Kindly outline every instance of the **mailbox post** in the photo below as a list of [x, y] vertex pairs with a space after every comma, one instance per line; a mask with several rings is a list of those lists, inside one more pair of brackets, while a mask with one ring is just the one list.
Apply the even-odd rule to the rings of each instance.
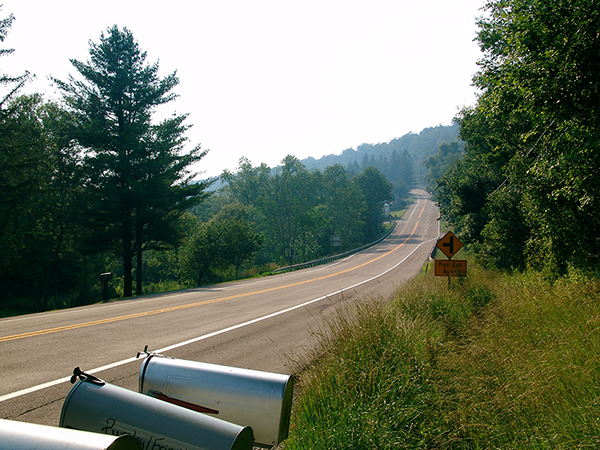
[[107, 273], [103, 273], [100, 275], [100, 279], [102, 286], [102, 300], [104, 301], [108, 301], [109, 299], [108, 282], [112, 280], [113, 278], [113, 274], [109, 272], [105, 272]]

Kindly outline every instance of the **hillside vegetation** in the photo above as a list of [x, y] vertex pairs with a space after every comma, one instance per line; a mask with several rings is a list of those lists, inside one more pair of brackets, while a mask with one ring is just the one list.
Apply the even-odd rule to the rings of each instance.
[[475, 267], [472, 263], [468, 279], [451, 283], [430, 272], [401, 288], [392, 302], [386, 304], [375, 298], [359, 302], [352, 309], [340, 310], [337, 317], [315, 332], [321, 341], [313, 356], [318, 362], [297, 376], [299, 397], [294, 409], [291, 435], [285, 443], [285, 449], [412, 449], [421, 448], [454, 449], [499, 448], [556, 449], [597, 448], [600, 444], [600, 285], [598, 281], [574, 276], [551, 282], [535, 273], [508, 275]]
[[[411, 174], [417, 186], [423, 186], [427, 170], [423, 164], [426, 159], [437, 152], [440, 145], [456, 141], [459, 131], [459, 126], [456, 122], [447, 126], [440, 125], [426, 128], [417, 133], [409, 133], [398, 138], [391, 139], [391, 141], [374, 144], [365, 143], [360, 145], [355, 149], [351, 148], [346, 149], [340, 154], [329, 154], [317, 159], [313, 158], [308, 158], [302, 161], [308, 169], [317, 169], [321, 170], [336, 163], [346, 167], [351, 171], [356, 172], [370, 165], [375, 167], [383, 173], [393, 182], [397, 177], [394, 172], [388, 172], [391, 162], [396, 158], [404, 158], [413, 166], [414, 174]], [[400, 180], [406, 177], [400, 176]]]
[[596, 175], [600, 162], [600, 64], [597, 57], [600, 47], [600, 9], [596, 0], [557, 0], [550, 2], [531, 0], [495, 0], [487, 3], [477, 39], [482, 51], [481, 70], [473, 77], [474, 84], [481, 92], [476, 105], [463, 109], [457, 117], [460, 128], [459, 136], [465, 143], [465, 155], [444, 174], [440, 174], [435, 193], [443, 217], [453, 225], [460, 238], [483, 263], [509, 269], [532, 267], [554, 276], [561, 276], [573, 268], [597, 273], [600, 266], [600, 178]]

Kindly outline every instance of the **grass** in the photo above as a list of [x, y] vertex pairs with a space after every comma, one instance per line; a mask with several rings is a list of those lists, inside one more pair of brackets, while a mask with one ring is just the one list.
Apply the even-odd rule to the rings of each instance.
[[409, 208], [404, 208], [402, 209], [394, 210], [390, 211], [390, 215], [395, 219], [402, 219], [402, 218], [407, 210]]
[[297, 401], [294, 407], [290, 435], [284, 445], [284, 449], [440, 449], [527, 448], [552, 449], [599, 448], [600, 441], [600, 281], [581, 278], [568, 278], [550, 282], [535, 274], [506, 275], [483, 270], [470, 263], [470, 276], [449, 285], [446, 278], [436, 278], [429, 273], [403, 286], [391, 303], [386, 304], [377, 299], [366, 299], [339, 313], [315, 332], [320, 342], [313, 356], [317, 362], [297, 375]]

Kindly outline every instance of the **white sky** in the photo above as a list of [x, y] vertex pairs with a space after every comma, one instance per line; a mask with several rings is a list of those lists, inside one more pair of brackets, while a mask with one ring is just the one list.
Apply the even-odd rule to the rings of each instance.
[[162, 76], [176, 70], [180, 83], [175, 92], [181, 96], [163, 113], [190, 113], [188, 123], [194, 125], [187, 135], [192, 143], [211, 150], [196, 169], [208, 176], [217, 176], [225, 169], [236, 170], [240, 156], [247, 156], [255, 166], [264, 162], [273, 168], [289, 153], [301, 159], [336, 153], [363, 143], [383, 143], [430, 126], [449, 125], [460, 108], [475, 103], [475, 91], [470, 82], [481, 54], [474, 40], [483, 0], [305, 0], [301, 1], [267, 0], [102, 0], [1, 0], [0, 19], [14, 13], [15, 20], [1, 48], [15, 48], [15, 54], [0, 58], [0, 72], [15, 75], [28, 70], [37, 77], [25, 92], [44, 92], [49, 100], [56, 94], [47, 79], [49, 75], [66, 81], [68, 74], [78, 75], [68, 59], [88, 60], [89, 39], [98, 42], [100, 34], [112, 25], [129, 28], [152, 64], [158, 59]]

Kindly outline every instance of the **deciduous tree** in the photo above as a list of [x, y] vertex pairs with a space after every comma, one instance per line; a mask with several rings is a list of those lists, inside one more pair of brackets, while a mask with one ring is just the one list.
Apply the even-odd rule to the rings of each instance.
[[383, 221], [383, 206], [384, 202], [393, 200], [392, 184], [376, 168], [369, 166], [360, 174], [354, 177], [363, 194], [367, 206], [366, 225], [366, 235], [368, 239], [373, 239], [380, 233]]
[[[546, 268], [560, 275], [570, 266], [590, 269], [600, 265], [600, 220], [597, 212], [600, 207], [600, 184], [594, 174], [600, 164], [600, 65], [596, 56], [600, 50], [600, 10], [595, 0], [559, 0], [548, 2], [537, 0], [492, 0], [487, 3], [477, 39], [484, 54], [480, 70], [473, 82], [482, 90], [475, 107], [463, 110], [458, 119], [461, 126], [460, 137], [466, 142], [465, 157], [443, 180], [440, 200], [444, 216], [459, 226], [459, 232], [466, 241], [478, 242], [484, 252], [492, 248], [511, 256], [500, 265], [518, 267], [528, 264]], [[477, 227], [469, 229], [467, 221], [459, 216], [468, 204], [478, 218]], [[522, 248], [525, 258], [517, 256]]]

